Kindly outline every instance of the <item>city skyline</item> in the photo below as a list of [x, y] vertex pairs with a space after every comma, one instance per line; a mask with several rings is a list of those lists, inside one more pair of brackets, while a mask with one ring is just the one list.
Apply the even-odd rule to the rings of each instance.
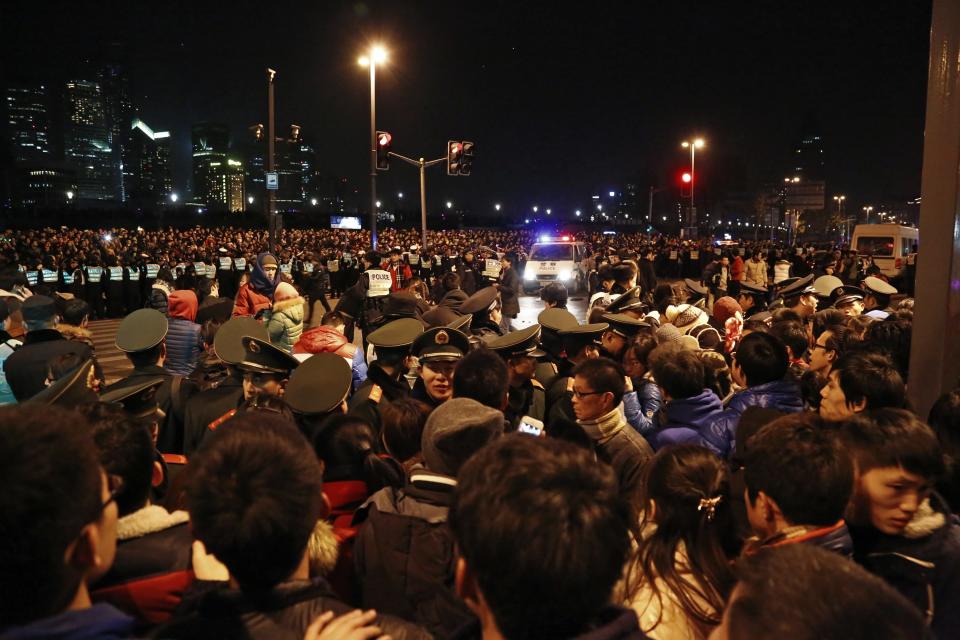
[[[365, 192], [365, 73], [356, 67], [356, 52], [376, 37], [390, 48], [391, 60], [378, 77], [378, 128], [392, 132], [396, 152], [440, 158], [447, 138], [476, 139], [477, 160], [470, 178], [430, 177], [433, 204], [451, 198], [477, 210], [498, 201], [506, 206], [572, 207], [595, 191], [636, 182], [641, 193], [649, 186], [665, 187], [686, 164], [678, 142], [693, 132], [708, 137], [710, 144], [698, 166], [698, 194], [702, 184], [705, 202], [715, 202], [738, 187], [756, 189], [790, 170], [790, 157], [807, 113], [819, 117], [829, 162], [825, 170], [832, 184], [861, 199], [906, 197], [918, 194], [929, 7], [854, 11], [817, 4], [765, 14], [759, 7], [721, 15], [652, 9], [644, 15], [626, 7], [583, 15], [583, 33], [573, 34], [571, 15], [496, 4], [484, 12], [458, 12], [425, 4], [411, 6], [407, 15], [390, 7], [352, 5], [299, 11], [280, 3], [278, 15], [300, 15], [299, 26], [316, 28], [314, 39], [297, 29], [291, 37], [266, 38], [269, 55], [247, 38], [242, 47], [204, 56], [223, 43], [236, 19], [211, 22], [208, 8], [183, 8], [179, 30], [169, 9], [153, 15], [153, 38], [136, 38], [146, 12], [105, 16], [102, 9], [66, 10], [41, 19], [34, 8], [23, 13], [23, 27], [46, 22], [32, 51], [15, 32], [6, 44], [20, 71], [18, 77], [44, 80], [74, 73], [43, 44], [90, 44], [101, 33], [128, 37], [129, 71], [141, 119], [171, 132], [176, 191], [185, 191], [190, 168], [190, 128], [199, 121], [225, 121], [235, 137], [246, 135], [245, 127], [265, 120], [265, 66], [277, 67], [277, 131], [300, 123], [323, 172], [345, 176]], [[384, 192], [415, 191], [416, 172], [396, 164], [379, 178]], [[779, 41], [781, 48], [768, 51], [770, 60], [747, 64], [751, 48], [748, 42], [724, 42], [713, 32], [727, 30], [734, 41], [749, 33], [764, 35], [752, 45], [760, 51]], [[752, 81], [758, 85], [749, 94], [769, 96], [740, 117], [735, 114], [750, 99], [741, 90]], [[896, 57], [882, 51], [882, 39], [902, 42]], [[673, 42], [655, 57], [643, 57], [656, 42]], [[651, 34], [650, 23], [664, 22], [665, 35]], [[625, 51], [631, 60], [604, 65], [617, 58], [616, 51]], [[861, 27], [834, 37], [857, 19]], [[690, 30], [673, 24], [682, 17], [690, 23]], [[766, 74], [781, 63], [781, 77]], [[209, 76], [219, 63], [222, 78]], [[750, 115], [751, 127], [737, 126]], [[436, 32], [456, 34], [445, 41]], [[819, 25], [825, 33], [802, 28]], [[6, 83], [18, 80], [7, 70]], [[683, 43], [698, 45], [685, 53]], [[784, 66], [784, 55], [797, 58]]]

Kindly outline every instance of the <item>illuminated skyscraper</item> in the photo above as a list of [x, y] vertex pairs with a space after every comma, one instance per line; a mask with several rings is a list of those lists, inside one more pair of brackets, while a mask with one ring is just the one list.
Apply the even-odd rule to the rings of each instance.
[[245, 191], [244, 187], [245, 179], [245, 174], [242, 161], [228, 157], [226, 169], [224, 173], [224, 192], [226, 196], [227, 210], [231, 212], [242, 212], [245, 208]]
[[215, 209], [225, 209], [228, 205], [228, 194], [226, 177], [228, 170], [229, 129], [227, 125], [205, 122], [196, 124], [192, 128], [193, 184], [193, 202], [205, 204]]
[[66, 85], [65, 159], [77, 170], [78, 199], [90, 201], [117, 201], [116, 186], [119, 182], [110, 141], [111, 133], [107, 120], [102, 91], [99, 83], [81, 80], [70, 80]]
[[10, 87], [6, 91], [6, 105], [7, 129], [14, 162], [48, 162], [51, 158], [49, 137], [50, 131], [47, 88], [43, 85]]
[[124, 143], [125, 157], [123, 168], [124, 180], [124, 190], [127, 201], [140, 206], [151, 206], [164, 203], [172, 191], [172, 179], [170, 163], [170, 133], [165, 131], [154, 131], [140, 119], [134, 119]]

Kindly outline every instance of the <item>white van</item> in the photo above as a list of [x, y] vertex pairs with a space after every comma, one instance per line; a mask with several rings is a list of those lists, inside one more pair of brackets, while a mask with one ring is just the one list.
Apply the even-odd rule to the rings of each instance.
[[857, 224], [854, 230], [851, 243], [851, 248], [861, 255], [870, 255], [885, 276], [892, 279], [902, 276], [907, 264], [907, 257], [912, 251], [912, 246], [919, 243], [918, 228], [904, 226], [897, 224]]
[[533, 244], [530, 250], [523, 277], [525, 291], [530, 292], [555, 281], [563, 282], [571, 293], [587, 288], [587, 275], [582, 266], [583, 260], [587, 257], [584, 243], [570, 240], [568, 235], [555, 238], [541, 238], [541, 242]]

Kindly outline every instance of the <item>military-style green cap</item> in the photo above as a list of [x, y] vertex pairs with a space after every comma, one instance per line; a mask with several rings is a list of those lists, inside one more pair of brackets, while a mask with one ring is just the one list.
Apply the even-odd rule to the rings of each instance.
[[238, 364], [244, 360], [245, 354], [242, 338], [246, 336], [250, 336], [269, 341], [269, 333], [263, 324], [251, 317], [237, 317], [229, 320], [218, 329], [214, 338], [214, 352], [219, 359], [228, 364], [234, 365]]
[[136, 419], [161, 418], [166, 415], [159, 407], [157, 396], [158, 389], [165, 381], [165, 377], [157, 377], [145, 382], [132, 386], [118, 388], [114, 390], [108, 390], [101, 395], [100, 401], [106, 403], [116, 403], [122, 406], [126, 412]]
[[602, 316], [602, 319], [608, 322], [610, 326], [609, 330], [625, 338], [630, 338], [636, 335], [642, 330], [651, 330], [651, 325], [645, 321], [622, 314], [613, 314], [607, 313]]
[[116, 347], [123, 352], [139, 352], [148, 350], [156, 346], [165, 339], [168, 329], [168, 321], [164, 314], [154, 309], [145, 308], [132, 312], [122, 320], [117, 331], [115, 342]]
[[559, 331], [559, 335], [562, 337], [573, 336], [600, 336], [612, 326], [606, 322], [601, 323], [596, 323], [580, 325]]
[[497, 336], [486, 343], [486, 347], [496, 352], [505, 359], [522, 356], [543, 357], [547, 353], [538, 348], [541, 332], [541, 327], [538, 323], [521, 330], [514, 331], [502, 336]]
[[285, 388], [283, 399], [295, 413], [312, 416], [330, 413], [337, 409], [346, 398], [350, 391], [352, 380], [351, 367], [344, 358], [332, 353], [318, 353], [307, 358], [292, 374]]
[[[444, 306], [436, 306], [422, 315], [422, 320], [431, 327], [446, 326], [450, 323], [455, 321], [461, 317], [459, 313], [450, 307]], [[468, 318], [472, 316], [467, 315]]]
[[459, 330], [438, 327], [426, 331], [415, 340], [412, 346], [412, 354], [418, 357], [421, 361], [452, 361], [461, 359], [470, 349], [469, 338]]
[[883, 280], [874, 276], [871, 276], [864, 279], [863, 284], [864, 291], [877, 295], [888, 296], [898, 293], [897, 289]]
[[543, 329], [555, 332], [577, 327], [579, 324], [575, 316], [567, 310], [554, 307], [555, 308], [546, 309], [539, 314], [537, 319], [539, 324]]
[[461, 303], [460, 312], [466, 314], [471, 314], [490, 310], [494, 305], [499, 295], [498, 290], [494, 287], [486, 287], [478, 291]]
[[472, 315], [468, 314], [457, 318], [446, 325], [447, 328], [454, 329], [466, 333], [470, 331], [470, 327], [472, 320]]
[[86, 384], [94, 371], [94, 361], [91, 357], [69, 374], [60, 378], [50, 385], [24, 402], [24, 404], [39, 404], [54, 405], [72, 408], [80, 405], [96, 403], [98, 399], [96, 393]]
[[644, 306], [640, 296], [640, 287], [634, 287], [622, 294], [614, 301], [608, 305], [607, 312], [612, 314], [630, 310], [639, 310]]
[[237, 365], [240, 369], [261, 373], [271, 373], [286, 374], [296, 369], [300, 364], [298, 360], [284, 350], [274, 346], [269, 341], [245, 335], [241, 340], [245, 351], [244, 360]]
[[367, 341], [375, 347], [386, 348], [396, 348], [410, 346], [424, 331], [423, 324], [420, 320], [413, 318], [401, 318], [389, 322], [367, 336]]
[[768, 294], [768, 289], [759, 285], [743, 281], [741, 284], [741, 295], [762, 295], [764, 296]]
[[224, 324], [230, 319], [234, 305], [234, 300], [227, 298], [207, 298], [199, 308], [195, 320], [197, 324], [202, 325], [208, 320], [214, 320]]

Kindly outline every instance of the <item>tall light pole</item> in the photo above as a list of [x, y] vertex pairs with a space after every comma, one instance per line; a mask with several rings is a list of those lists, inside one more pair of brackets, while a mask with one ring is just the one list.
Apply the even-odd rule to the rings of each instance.
[[377, 218], [376, 195], [377, 151], [376, 129], [375, 82], [376, 75], [375, 70], [377, 64], [383, 64], [387, 58], [387, 51], [381, 45], [373, 45], [368, 54], [359, 58], [359, 65], [369, 67], [370, 77], [370, 214], [371, 242], [373, 250], [377, 248]]
[[695, 175], [695, 153], [697, 148], [703, 148], [705, 144], [704, 139], [698, 138], [691, 141], [683, 141], [680, 145], [684, 148], [689, 148], [691, 156], [691, 168], [690, 172], [691, 176], [690, 187], [690, 218], [688, 222], [688, 226], [696, 226], [696, 214], [694, 192], [694, 188], [696, 180]]
[[[267, 71], [268, 87], [268, 136], [267, 159], [267, 173], [273, 173], [275, 169], [274, 161], [275, 159], [274, 82], [276, 71], [268, 67]], [[272, 253], [276, 250], [277, 232], [277, 224], [275, 210], [275, 190], [267, 189], [265, 203], [269, 227], [269, 249]]]
[[838, 215], [843, 224], [843, 239], [848, 241], [847, 221], [843, 214], [844, 203], [846, 198], [845, 195], [836, 195], [832, 197], [837, 204], [838, 210]]

